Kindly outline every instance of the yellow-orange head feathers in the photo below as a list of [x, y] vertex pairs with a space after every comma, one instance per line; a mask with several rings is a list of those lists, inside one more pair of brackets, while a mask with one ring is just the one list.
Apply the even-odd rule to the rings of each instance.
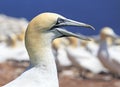
[[[44, 30], [52, 28], [57, 22], [58, 17], [59, 18], [63, 18], [64, 20], [64, 17], [58, 14], [54, 13], [50, 13], [46, 12], [47, 13], [43, 13], [39, 15], [32, 19], [32, 20], [29, 24], [29, 26], [39, 30], [40, 28], [42, 32], [43, 30], [44, 32]], [[33, 27], [33, 25], [34, 25], [34, 26]]]

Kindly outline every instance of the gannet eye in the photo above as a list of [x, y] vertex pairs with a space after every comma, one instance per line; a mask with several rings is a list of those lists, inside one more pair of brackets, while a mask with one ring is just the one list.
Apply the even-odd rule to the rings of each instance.
[[58, 18], [57, 21], [56, 25], [62, 23], [66, 22], [65, 21], [64, 19], [60, 18]]

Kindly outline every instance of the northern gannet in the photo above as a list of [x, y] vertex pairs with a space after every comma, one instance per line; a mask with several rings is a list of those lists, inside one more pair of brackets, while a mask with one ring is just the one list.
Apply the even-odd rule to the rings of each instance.
[[106, 68], [112, 73], [117, 74], [115, 75], [120, 75], [120, 68], [119, 70], [120, 64], [120, 50], [119, 52], [112, 48], [112, 50], [110, 46], [109, 48], [107, 41], [107, 38], [110, 37], [114, 39], [118, 37], [117, 36], [111, 28], [107, 27], [106, 27], [102, 29], [100, 33], [101, 39], [98, 53], [98, 57], [99, 59]]
[[4, 86], [2, 87], [59, 87], [57, 73], [54, 57], [52, 51], [52, 46], [51, 48], [52, 42], [53, 40], [60, 37], [64, 37], [73, 36], [81, 39], [88, 40], [88, 38], [86, 38], [68, 31], [61, 28], [59, 27], [68, 26], [76, 26], [89, 28], [94, 29], [92, 26], [87, 24], [71, 20], [64, 17], [60, 15], [55, 13], [46, 12], [37, 16], [31, 20], [27, 28], [25, 35], [25, 40], [26, 48], [28, 52], [30, 59], [30, 66], [28, 70], [26, 71], [20, 76], [16, 79]]

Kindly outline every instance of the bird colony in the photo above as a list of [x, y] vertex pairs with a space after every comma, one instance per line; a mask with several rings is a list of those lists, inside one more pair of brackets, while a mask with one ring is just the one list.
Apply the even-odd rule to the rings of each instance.
[[[82, 40], [75, 37], [68, 37], [58, 38], [53, 41], [52, 46], [52, 50], [53, 54], [54, 54], [58, 72], [64, 75], [73, 76], [78, 76], [78, 77], [82, 76], [84, 77], [86, 72], [91, 72], [93, 76], [94, 75], [102, 73], [110, 73], [111, 75], [119, 77], [120, 75], [120, 68], [119, 70], [120, 64], [120, 36], [116, 34], [112, 28], [108, 27], [103, 27], [100, 31], [98, 35], [90, 36], [89, 37], [89, 40]], [[27, 53], [27, 50], [25, 49], [24, 40], [25, 33], [28, 23], [28, 22], [26, 19], [22, 18], [17, 18], [9, 17], [5, 15], [1, 14], [0, 17], [0, 62], [4, 62], [11, 59], [11, 60], [22, 61], [22, 60], [29, 61], [29, 59], [28, 53], [29, 53], [30, 57], [31, 52], [34, 52], [34, 49], [33, 51]], [[36, 61], [36, 59], [30, 59], [31, 60], [32, 60], [33, 65], [30, 67], [32, 67], [35, 65]], [[35, 28], [40, 26], [37, 26], [37, 21], [33, 19], [33, 20], [36, 24]], [[34, 25], [29, 25], [29, 27], [34, 27]], [[29, 30], [29, 32], [34, 32], [34, 30]], [[28, 49], [32, 49], [32, 47], [28, 47]], [[61, 22], [65, 21], [61, 19], [60, 22]], [[62, 32], [58, 29], [57, 31], [60, 32]], [[88, 36], [84, 36], [84, 37], [88, 37]], [[27, 44], [29, 41], [28, 39]], [[44, 49], [48, 50], [47, 48]], [[61, 18], [65, 19], [62, 17], [61, 17]], [[36, 42], [39, 43], [39, 42], [40, 41]], [[40, 55], [42, 53], [41, 51]], [[44, 67], [45, 66], [41, 67], [44, 68]], [[68, 35], [63, 35], [66, 36]]]
[[4, 61], [9, 59], [20, 60], [28, 60], [28, 56], [27, 53], [25, 49], [24, 42], [24, 35], [26, 28], [28, 24], [28, 21], [24, 18], [15, 18], [11, 17], [1, 14], [0, 15], [0, 62], [4, 62]]

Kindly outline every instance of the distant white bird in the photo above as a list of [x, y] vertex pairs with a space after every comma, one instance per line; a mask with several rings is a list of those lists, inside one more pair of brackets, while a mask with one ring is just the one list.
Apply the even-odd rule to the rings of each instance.
[[67, 50], [68, 54], [72, 57], [69, 57], [73, 64], [77, 66], [77, 67], [81, 67], [90, 71], [94, 73], [95, 74], [97, 74], [101, 72], [107, 72], [107, 68], [106, 70], [101, 63], [98, 59], [98, 58], [93, 55], [84, 48], [86, 47], [80, 46], [78, 44], [78, 39], [73, 37], [71, 38], [69, 38], [71, 43], [71, 44], [68, 48], [67, 46]]
[[67, 68], [69, 68], [72, 64], [68, 57], [67, 53], [66, 52], [66, 47], [68, 44], [69, 43], [67, 39], [65, 38], [58, 38], [60, 39], [55, 39], [53, 42], [53, 47], [56, 52], [56, 60], [58, 71], [61, 71]]
[[58, 82], [57, 72], [54, 58], [51, 47], [53, 39], [60, 37], [67, 36], [72, 36], [77, 37], [83, 39], [87, 39], [89, 38], [84, 38], [79, 35], [77, 35], [73, 33], [69, 32], [66, 30], [61, 29], [60, 27], [67, 26], [81, 26], [90, 28], [95, 29], [90, 25], [74, 21], [66, 18], [60, 15], [53, 13], [43, 13], [39, 15], [32, 19], [32, 21], [30, 22], [26, 31], [25, 41], [27, 50], [30, 57], [31, 67], [30, 69], [26, 71], [20, 76], [16, 79], [4, 86], [2, 87], [59, 87]]
[[101, 38], [100, 45], [98, 53], [98, 57], [99, 59], [106, 68], [111, 72], [115, 74], [120, 75], [120, 68], [119, 70], [120, 66], [120, 50], [119, 52], [114, 49], [109, 47], [106, 40], [107, 40], [108, 37], [110, 37], [114, 39], [115, 37], [116, 39], [116, 35], [112, 29], [108, 27], [106, 27], [102, 29], [100, 33]]

